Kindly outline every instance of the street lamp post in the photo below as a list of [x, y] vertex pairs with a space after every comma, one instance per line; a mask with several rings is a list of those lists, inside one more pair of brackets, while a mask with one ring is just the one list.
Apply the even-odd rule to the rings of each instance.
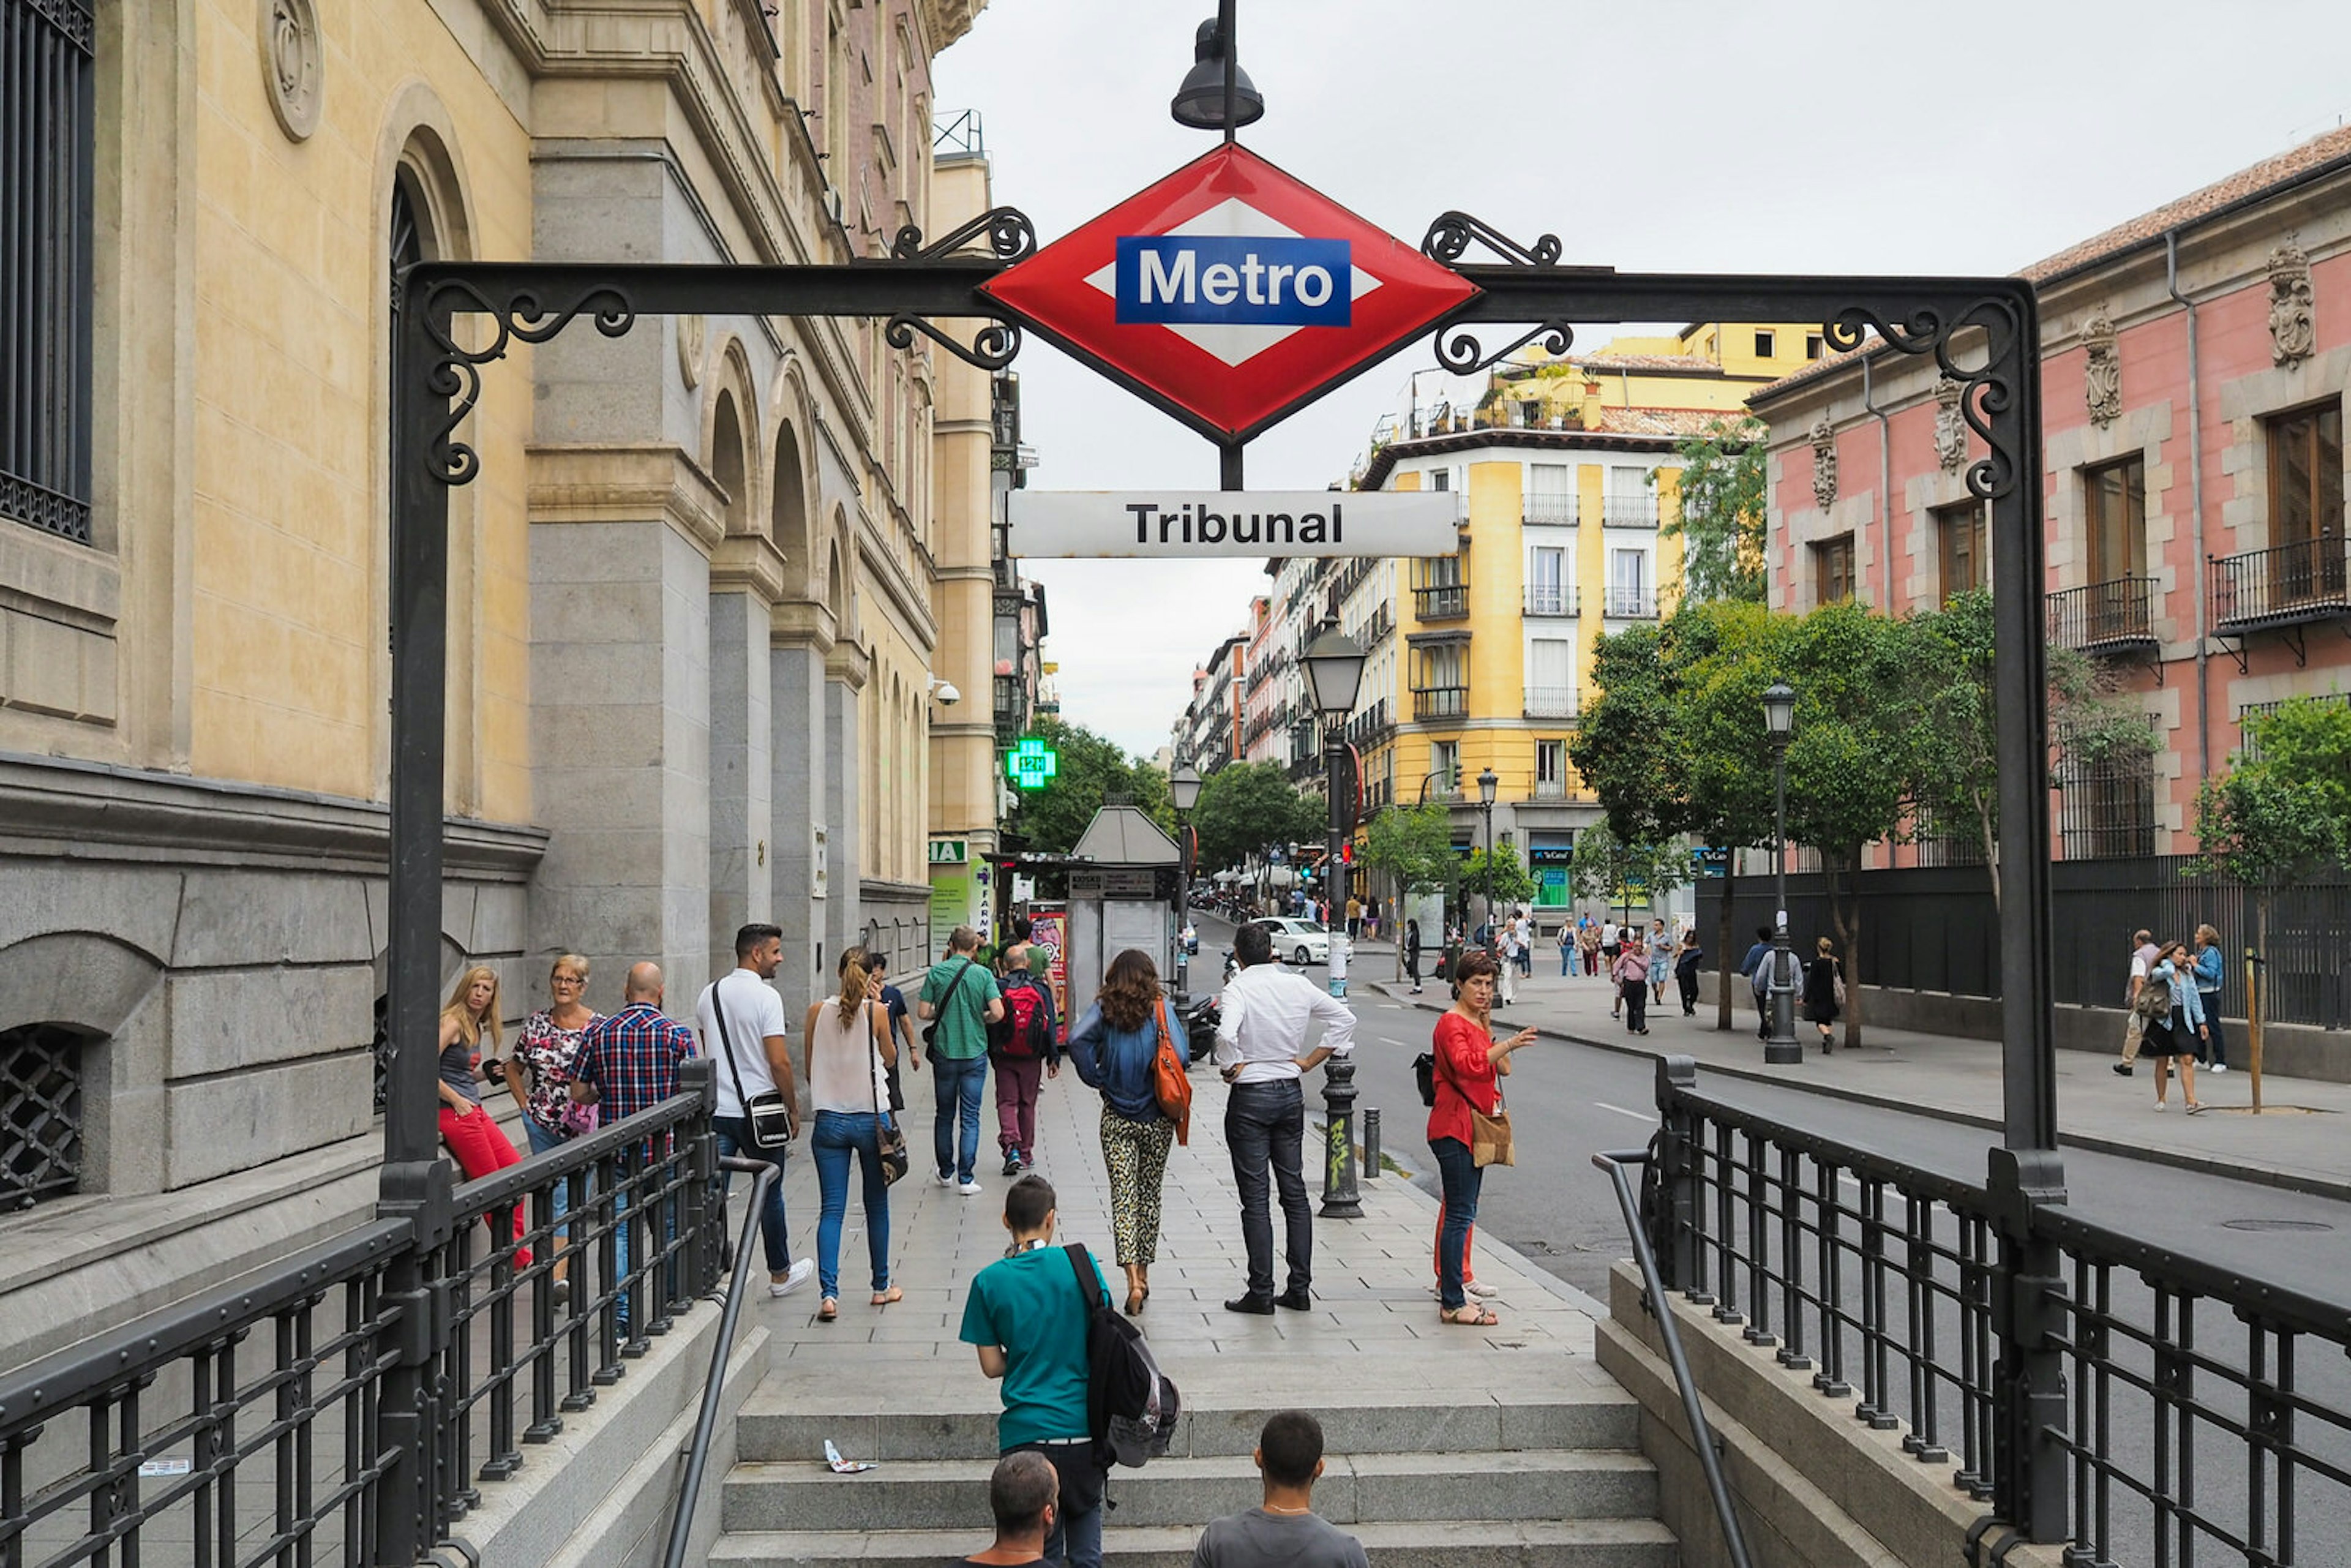
[[1498, 791], [1499, 779], [1489, 767], [1482, 769], [1477, 779], [1484, 826], [1485, 846], [1485, 884], [1487, 939], [1484, 945], [1489, 956], [1499, 956], [1499, 948], [1494, 921], [1493, 862], [1495, 853], [1492, 812]]
[[1802, 1064], [1803, 1051], [1794, 1034], [1795, 983], [1788, 923], [1786, 877], [1786, 754], [1792, 729], [1796, 693], [1783, 682], [1776, 682], [1762, 695], [1767, 737], [1773, 752], [1775, 773], [1775, 839], [1774, 843], [1775, 915], [1771, 975], [1768, 985], [1769, 1030], [1764, 1061], [1772, 1065]]
[[[1343, 841], [1353, 825], [1347, 803], [1343, 800], [1343, 720], [1354, 706], [1365, 657], [1364, 647], [1338, 629], [1335, 622], [1327, 622], [1301, 654], [1311, 702], [1326, 723], [1325, 742], [1329, 801], [1326, 887], [1331, 887], [1341, 862]], [[1335, 1056], [1326, 1061], [1323, 1092], [1326, 1115], [1325, 1180], [1321, 1216], [1331, 1218], [1359, 1218], [1362, 1214], [1354, 1143], [1354, 1066], [1350, 1057]], [[1343, 922], [1331, 938], [1335, 956], [1344, 939]]]
[[1187, 999], [1188, 954], [1181, 933], [1191, 922], [1189, 915], [1189, 891], [1194, 873], [1192, 837], [1186, 819], [1196, 804], [1204, 780], [1187, 762], [1176, 767], [1170, 774], [1170, 796], [1176, 818], [1179, 852], [1179, 880], [1176, 915], [1178, 925], [1176, 962], [1176, 994], [1179, 1004]]

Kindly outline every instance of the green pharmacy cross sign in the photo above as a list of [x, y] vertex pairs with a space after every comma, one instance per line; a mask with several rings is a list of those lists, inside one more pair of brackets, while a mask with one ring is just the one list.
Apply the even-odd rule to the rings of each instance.
[[1058, 773], [1058, 756], [1041, 737], [1025, 736], [1007, 756], [1006, 772], [1019, 789], [1028, 790], [1043, 789]]

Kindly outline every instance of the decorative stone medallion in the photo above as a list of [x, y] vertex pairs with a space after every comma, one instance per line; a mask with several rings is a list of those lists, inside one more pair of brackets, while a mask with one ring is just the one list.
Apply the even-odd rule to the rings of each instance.
[[1838, 489], [1838, 469], [1834, 430], [1826, 415], [1823, 414], [1816, 421], [1810, 433], [1813, 461], [1813, 488], [1817, 505], [1825, 510], [1834, 503]]
[[266, 89], [281, 127], [289, 139], [299, 141], [312, 135], [319, 121], [323, 85], [323, 47], [313, 0], [259, 0], [260, 45]]
[[2104, 308], [2099, 308], [2085, 323], [2082, 333], [2085, 354], [2085, 393], [2088, 413], [2093, 423], [2102, 428], [2112, 423], [2120, 414], [2119, 370], [2116, 331]]
[[2281, 367], [2291, 366], [2311, 356], [2314, 350], [2314, 298], [2308, 256], [2291, 237], [2272, 251], [2266, 260], [2271, 288], [2269, 321], [2274, 363]]
[[697, 387], [702, 377], [706, 343], [705, 319], [699, 312], [680, 317], [677, 320], [676, 341], [680, 372], [685, 388], [690, 391]]
[[1941, 469], [1956, 473], [1964, 462], [1967, 449], [1967, 429], [1960, 406], [1962, 389], [1957, 379], [1945, 375], [1936, 388], [1937, 409], [1934, 439], [1937, 455]]

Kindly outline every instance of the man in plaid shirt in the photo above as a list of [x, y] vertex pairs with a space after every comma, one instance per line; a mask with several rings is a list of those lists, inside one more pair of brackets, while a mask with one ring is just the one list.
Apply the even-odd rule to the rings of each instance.
[[[573, 1099], [600, 1104], [600, 1121], [607, 1126], [650, 1108], [678, 1093], [678, 1064], [695, 1054], [692, 1030], [664, 1014], [664, 981], [659, 966], [646, 961], [630, 968], [624, 988], [622, 1009], [591, 1023], [582, 1033], [570, 1091]], [[650, 1163], [643, 1144], [622, 1151], [622, 1174], [616, 1195], [615, 1267], [621, 1291], [617, 1316], [624, 1337], [628, 1332], [632, 1294], [629, 1286], [629, 1226], [625, 1218], [632, 1176]], [[648, 1280], [645, 1288], [657, 1293], [652, 1304], [655, 1317], [667, 1293], [658, 1282]]]

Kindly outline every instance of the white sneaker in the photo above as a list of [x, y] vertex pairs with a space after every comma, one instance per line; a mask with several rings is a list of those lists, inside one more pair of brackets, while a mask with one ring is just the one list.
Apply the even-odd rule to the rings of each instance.
[[1465, 1290], [1470, 1295], [1483, 1299], [1490, 1299], [1500, 1294], [1499, 1288], [1482, 1281], [1472, 1281], [1465, 1283]]
[[2224, 1063], [2214, 1062], [2206, 1070], [2216, 1074], [2226, 1073], [2229, 1070]]
[[784, 1280], [778, 1281], [771, 1279], [768, 1289], [771, 1298], [783, 1298], [807, 1283], [814, 1276], [815, 1267], [812, 1260], [804, 1258], [791, 1262]]
[[2164, 1113], [2167, 1109], [2167, 1105], [2165, 1102], [2159, 1101], [2155, 1103], [2154, 1109], [2158, 1113]]
[[977, 1196], [986, 1190], [977, 1179], [957, 1184], [956, 1190], [964, 1196]]
[[956, 1181], [952, 1173], [939, 1173], [935, 1177], [935, 1184], [943, 1188], [956, 1186]]

